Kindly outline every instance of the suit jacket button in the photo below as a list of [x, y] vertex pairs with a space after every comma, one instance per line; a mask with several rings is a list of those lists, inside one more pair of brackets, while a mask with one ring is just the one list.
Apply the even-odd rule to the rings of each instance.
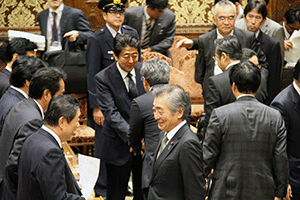
[[115, 58], [111, 57], [111, 61], [112, 60]]

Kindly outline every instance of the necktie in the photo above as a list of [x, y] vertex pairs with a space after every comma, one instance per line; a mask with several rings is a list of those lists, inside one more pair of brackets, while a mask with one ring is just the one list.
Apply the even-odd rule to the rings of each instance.
[[128, 73], [127, 76], [129, 80], [128, 85], [129, 91], [129, 95], [132, 100], [134, 98], [137, 97], [138, 93], [136, 86], [136, 85], [133, 80], [132, 78], [132, 74], [130, 73]]
[[163, 150], [166, 146], [168, 142], [168, 140], [167, 135], [165, 135], [162, 140], [161, 145], [159, 149], [158, 156], [162, 153]]
[[53, 18], [52, 33], [52, 42], [54, 42], [58, 41], [58, 36], [56, 23], [56, 19], [57, 13], [56, 12], [52, 12]]
[[145, 49], [149, 47], [150, 41], [150, 37], [152, 30], [152, 20], [151, 18], [147, 20], [146, 21], [146, 29], [144, 37], [142, 43], [142, 49]]

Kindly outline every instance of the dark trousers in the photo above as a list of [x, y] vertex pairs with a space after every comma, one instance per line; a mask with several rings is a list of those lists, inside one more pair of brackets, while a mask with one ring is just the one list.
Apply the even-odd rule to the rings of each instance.
[[290, 200], [300, 200], [300, 194], [291, 194], [294, 196], [290, 198], [292, 199]]
[[143, 193], [141, 188], [142, 184], [142, 156], [140, 155], [136, 155], [138, 156], [133, 156], [132, 169], [132, 178], [133, 188], [134, 196], [134, 200], [143, 200]]

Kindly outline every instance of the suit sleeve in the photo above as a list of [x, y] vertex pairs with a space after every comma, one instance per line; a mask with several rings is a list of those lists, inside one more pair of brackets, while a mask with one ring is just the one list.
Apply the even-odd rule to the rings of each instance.
[[42, 125], [42, 121], [38, 119], [35, 119], [28, 122], [20, 128], [15, 138], [11, 153], [9, 154], [6, 167], [7, 172], [11, 175], [10, 176], [16, 185], [17, 185], [18, 181], [18, 159], [23, 145], [28, 136], [29, 136], [37, 131]]
[[[66, 177], [65, 173], [67, 168], [65, 159], [60, 149], [53, 149], [45, 155], [37, 167], [36, 172], [36, 177], [37, 181], [41, 187], [40, 188], [42, 192], [43, 196], [45, 200], [53, 200], [55, 199], [60, 200], [66, 199], [71, 200], [84, 200], [85, 198], [78, 196], [80, 195], [72, 194], [67, 192]], [[77, 184], [76, 182], [73, 184]]]
[[[104, 123], [105, 123], [109, 124], [110, 128], [114, 129], [117, 133], [120, 138], [127, 144], [128, 142], [129, 122], [128, 124], [119, 111], [115, 103], [115, 100], [112, 94], [111, 89], [109, 85], [110, 84], [106, 82], [107, 77], [105, 78], [99, 76], [95, 76], [96, 92], [97, 99], [98, 105], [100, 109], [103, 113], [105, 117]], [[111, 136], [114, 137], [114, 135]], [[113, 134], [115, 133], [110, 133]]]
[[89, 22], [86, 18], [83, 12], [84, 11], [79, 10], [79, 12], [75, 14], [76, 20], [76, 29], [79, 33], [77, 40], [77, 43], [80, 44], [86, 44], [88, 37], [92, 36], [93, 32], [91, 26]]
[[164, 34], [164, 39], [157, 44], [152, 46], [151, 47], [150, 45], [151, 51], [160, 52], [166, 52], [172, 45], [175, 34], [176, 29], [175, 16], [172, 12], [172, 15], [169, 15], [165, 16], [172, 19], [166, 19], [171, 21], [170, 22], [166, 28], [166, 29], [163, 34]]
[[100, 71], [101, 71], [101, 61], [103, 53], [101, 49], [101, 46], [95, 36], [91, 36], [93, 37], [89, 37], [87, 41], [86, 60], [87, 69], [88, 73], [87, 77], [88, 87], [88, 91], [90, 107], [93, 108], [97, 108], [96, 91], [95, 82], [94, 78], [96, 74]]
[[[273, 35], [273, 38], [277, 40], [279, 42], [280, 46], [281, 57], [284, 58], [284, 50], [285, 52], [284, 46], [284, 42], [285, 36], [283, 27], [281, 27], [281, 28], [275, 31]], [[281, 65], [283, 65], [283, 58], [282, 61]]]
[[216, 110], [213, 110], [211, 116], [209, 120], [208, 127], [207, 127], [203, 145], [203, 154], [204, 166], [205, 176], [207, 176], [214, 167], [219, 156], [221, 142], [222, 134], [220, 124], [220, 122], [216, 114]]
[[144, 127], [144, 122], [142, 114], [140, 109], [136, 101], [134, 99], [131, 104], [130, 113], [130, 121], [129, 136], [130, 146], [135, 150], [141, 149], [141, 141], [144, 136], [143, 125]]
[[195, 82], [196, 82], [202, 85], [203, 84], [206, 68], [204, 57], [204, 52], [202, 43], [199, 38], [197, 43], [198, 49], [198, 53], [196, 57], [195, 68]]
[[279, 101], [272, 101], [271, 105], [269, 106], [277, 110], [281, 113], [281, 116], [283, 117], [285, 124], [285, 128], [286, 126], [287, 130], [290, 125], [289, 118], [287, 114], [288, 114], [288, 111], [287, 111], [285, 106]]
[[280, 115], [279, 126], [278, 124], [279, 128], [277, 135], [277, 139], [274, 152], [274, 161], [275, 165], [274, 170], [275, 180], [277, 188], [275, 192], [275, 196], [280, 198], [284, 198], [286, 194], [289, 174], [288, 173], [288, 162], [286, 148], [287, 144], [286, 143], [286, 135], [287, 135], [285, 126], [283, 121]]
[[182, 174], [183, 179], [184, 191], [184, 195], [186, 200], [193, 200], [197, 199], [204, 200], [205, 196], [205, 183], [203, 167], [203, 160], [202, 153], [199, 141], [195, 140], [187, 140], [183, 145], [180, 151], [180, 166]]

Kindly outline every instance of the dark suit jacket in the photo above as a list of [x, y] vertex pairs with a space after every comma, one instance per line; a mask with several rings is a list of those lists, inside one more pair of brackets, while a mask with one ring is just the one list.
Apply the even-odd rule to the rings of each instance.
[[[90, 108], [94, 108], [98, 107], [96, 97], [96, 91], [95, 82], [94, 78], [97, 73], [115, 62], [112, 52], [113, 52], [113, 38], [106, 25], [104, 25], [101, 29], [95, 32], [92, 36], [88, 38], [87, 44], [86, 59], [88, 74], [87, 80], [88, 82], [88, 89]], [[121, 26], [121, 32], [133, 35], [139, 38], [136, 30], [128, 26]]]
[[280, 91], [281, 87], [281, 80], [282, 62], [281, 51], [279, 42], [277, 41], [273, 38], [260, 31], [258, 36], [257, 38], [261, 44], [261, 48], [265, 55], [268, 63], [269, 65], [269, 75], [267, 83], [267, 87], [268, 95], [264, 102], [266, 105], [270, 105], [271, 102]]
[[285, 126], [287, 130], [287, 151], [289, 162], [290, 175], [289, 180], [290, 186], [291, 184], [293, 194], [300, 194], [300, 144], [299, 146], [300, 140], [299, 136], [300, 130], [300, 97], [295, 89], [292, 84], [291, 84], [278, 94], [272, 102], [271, 106], [279, 111], [283, 117], [285, 122]]
[[[63, 38], [63, 35], [68, 32], [73, 30], [77, 30], [79, 33], [77, 40], [77, 44], [78, 44], [82, 47], [86, 44], [87, 38], [91, 36], [93, 32], [91, 28], [91, 26], [89, 22], [86, 18], [82, 10], [81, 10], [64, 5], [64, 7], [60, 23], [60, 33], [61, 43], [63, 44], [64, 40], [66, 40], [69, 38]], [[39, 23], [41, 34], [47, 38], [47, 25], [49, 13], [49, 9], [47, 9], [37, 14], [37, 19]], [[75, 48], [73, 43], [69, 43], [69, 49], [72, 50]]]
[[[152, 174], [152, 169], [151, 162], [153, 164], [155, 151], [157, 147], [159, 134], [161, 131], [158, 127], [157, 121], [154, 117], [153, 110], [153, 106], [154, 96], [151, 89], [151, 91], [136, 98], [131, 102], [130, 115], [130, 122], [129, 137], [130, 145], [133, 149], [137, 151], [141, 149], [141, 140], [144, 139], [145, 145], [143, 160], [142, 175], [142, 188], [148, 188], [150, 179]], [[160, 85], [158, 85], [151, 87], [153, 88]]]
[[288, 166], [286, 150], [286, 131], [282, 117], [278, 111], [258, 102], [253, 96], [245, 96], [239, 98], [233, 103], [217, 108], [212, 112], [203, 145], [203, 153], [206, 176], [213, 167], [214, 171], [212, 178], [212, 184], [208, 199], [258, 199], [273, 200], [275, 196], [281, 198], [285, 197], [287, 187], [288, 175]]
[[25, 142], [22, 149], [19, 160], [18, 194], [17, 199], [21, 200], [44, 199], [68, 199], [85, 200], [81, 197], [81, 192], [65, 158], [63, 150], [59, 146], [59, 145], [52, 135], [42, 128], [30, 136]]
[[[192, 132], [187, 124], [184, 124], [178, 131], [169, 142], [157, 159], [154, 159], [153, 168], [153, 172], [149, 187], [148, 200], [168, 200], [201, 200], [205, 198], [205, 184], [203, 167], [202, 150], [200, 146], [200, 143], [196, 135]], [[155, 154], [155, 158], [156, 158], [162, 139], [164, 136], [165, 131], [161, 131], [159, 142]]]
[[[150, 44], [151, 51], [161, 53], [171, 58], [171, 54], [168, 50], [172, 45], [175, 34], [176, 25], [175, 22], [175, 17], [174, 13], [170, 10], [168, 9], [164, 9], [162, 16], [161, 16], [155, 21], [150, 38]], [[141, 36], [143, 19], [144, 15], [144, 10], [145, 6], [138, 6], [140, 7], [135, 7], [127, 8], [125, 11], [125, 17], [124, 24], [128, 25], [136, 29], [140, 37]]]
[[[215, 62], [213, 58], [215, 54], [215, 49], [214, 42], [217, 37], [217, 31], [216, 29], [204, 34], [193, 40], [194, 45], [191, 49], [198, 49], [198, 54], [196, 58], [195, 69], [195, 82], [202, 84], [204, 100], [206, 96], [207, 84], [208, 78], [214, 75], [214, 70]], [[249, 48], [254, 50], [257, 54], [261, 67], [262, 79], [260, 91], [261, 90], [261, 94], [264, 99], [267, 97], [267, 90], [266, 85], [267, 79], [269, 72], [268, 67], [268, 63], [266, 62], [266, 58], [264, 54], [261, 49], [260, 45], [253, 32], [242, 30], [235, 27], [233, 33], [237, 38], [243, 48]]]
[[14, 105], [21, 101], [25, 99], [25, 98], [21, 93], [14, 89], [10, 87], [9, 87], [7, 91], [4, 94], [0, 100], [0, 111], [1, 109], [0, 116], [0, 137], [1, 135], [2, 130], [4, 123], [4, 122], [8, 114]]
[[[105, 118], [104, 123], [99, 134], [98, 126], [96, 126], [96, 131], [100, 136], [100, 158], [106, 163], [117, 165], [123, 165], [127, 163], [132, 156], [132, 153], [129, 152], [128, 137], [130, 112], [131, 98], [130, 98], [123, 80], [120, 73], [117, 68], [116, 63], [113, 64], [96, 74], [95, 78], [96, 90], [98, 106], [103, 113]], [[138, 91], [138, 95], [145, 93], [140, 74], [141, 63], [138, 63], [134, 69], [136, 74], [136, 84]]]
[[6, 91], [10, 85], [10, 78], [11, 72], [4, 68], [0, 73], [0, 99]]
[[37, 131], [42, 125], [42, 114], [40, 110], [37, 105], [31, 97], [22, 101], [14, 106], [8, 115], [6, 119], [3, 127], [2, 134], [0, 140], [0, 186], [2, 182], [4, 182], [3, 186], [7, 186], [10, 188], [3, 188], [3, 194], [8, 194], [9, 192], [12, 196], [16, 196], [16, 192], [18, 176], [18, 160], [20, 152], [24, 142], [28, 136]]

